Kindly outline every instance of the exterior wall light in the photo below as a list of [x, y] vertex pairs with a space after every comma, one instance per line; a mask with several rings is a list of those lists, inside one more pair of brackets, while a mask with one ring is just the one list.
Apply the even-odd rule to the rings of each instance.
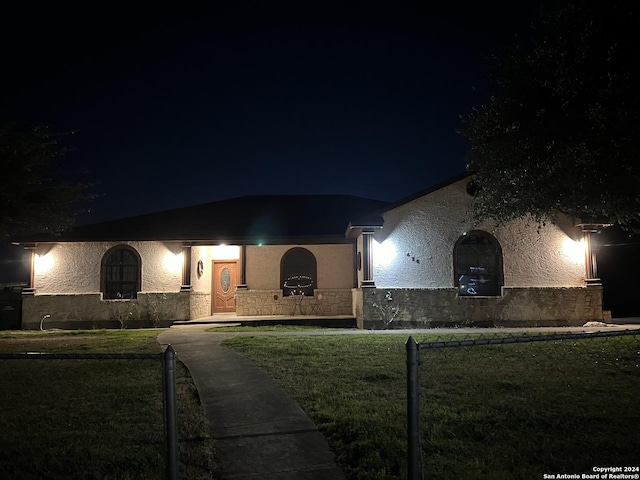
[[211, 254], [213, 259], [218, 260], [235, 260], [239, 258], [240, 254], [240, 249], [238, 245], [233, 245], [222, 244], [218, 245], [211, 246]]
[[572, 263], [579, 264], [583, 264], [585, 261], [585, 244], [584, 239], [577, 240], [577, 241], [567, 237], [563, 241], [561, 249], [562, 254], [569, 259]]
[[35, 255], [34, 264], [34, 268], [35, 274], [41, 275], [49, 272], [53, 269], [55, 262], [54, 257], [51, 253], [47, 253], [42, 255], [38, 254]]
[[392, 263], [396, 256], [396, 250], [395, 245], [388, 239], [380, 243], [374, 240], [373, 249], [374, 261], [375, 265], [380, 266], [387, 266]]
[[167, 271], [173, 274], [178, 274], [182, 272], [183, 257], [182, 253], [175, 254], [172, 252], [167, 252], [163, 259], [163, 265]]

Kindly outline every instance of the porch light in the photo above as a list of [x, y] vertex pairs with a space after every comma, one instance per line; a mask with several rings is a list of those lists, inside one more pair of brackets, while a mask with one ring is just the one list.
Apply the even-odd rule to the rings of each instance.
[[53, 256], [50, 252], [42, 255], [38, 254], [35, 255], [34, 264], [34, 273], [40, 275], [38, 274], [43, 274], [47, 273], [53, 269], [55, 261]]
[[388, 239], [380, 243], [374, 239], [373, 247], [374, 261], [375, 265], [382, 266], [388, 266], [393, 261], [396, 256], [396, 250], [395, 245]]
[[182, 253], [167, 252], [163, 259], [163, 264], [166, 270], [171, 273], [178, 274], [182, 272], [183, 257]]
[[211, 248], [211, 254], [213, 259], [218, 260], [234, 260], [239, 259], [240, 253], [240, 247], [237, 245], [219, 244], [221, 245], [213, 245]]
[[567, 237], [563, 241], [561, 250], [562, 254], [566, 257], [572, 262], [576, 264], [583, 264], [585, 260], [585, 244], [584, 239], [577, 240], [577, 241]]

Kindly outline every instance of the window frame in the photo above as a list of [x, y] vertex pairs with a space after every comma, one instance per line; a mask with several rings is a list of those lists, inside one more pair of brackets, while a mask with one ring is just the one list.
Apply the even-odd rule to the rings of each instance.
[[[503, 255], [502, 248], [499, 241], [492, 235], [485, 231], [479, 230], [473, 230], [459, 237], [455, 244], [453, 252], [454, 284], [457, 290], [457, 296], [465, 298], [475, 298], [482, 297], [484, 298], [501, 297], [504, 284], [503, 265]], [[474, 236], [483, 238], [488, 240], [490, 245], [494, 247], [496, 251], [492, 256], [498, 261], [492, 263], [490, 266], [495, 268], [496, 272], [479, 275], [481, 277], [486, 276], [491, 277], [495, 286], [491, 293], [465, 293], [461, 292], [461, 287], [460, 280], [464, 274], [461, 270], [460, 259], [459, 261], [460, 249], [464, 242]], [[478, 267], [482, 268], [481, 262], [477, 261]], [[475, 277], [468, 272], [467, 276], [471, 277]]]
[[[101, 278], [100, 289], [102, 296], [102, 300], [132, 300], [137, 299], [138, 294], [141, 290], [141, 278], [142, 264], [141, 257], [138, 251], [129, 245], [123, 244], [119, 244], [108, 249], [102, 257], [100, 277]], [[127, 251], [133, 254], [136, 260], [136, 264], [131, 263], [122, 265], [109, 265], [108, 260], [119, 251]], [[117, 284], [121, 286], [124, 284], [130, 285], [135, 284], [135, 290], [131, 296], [112, 296], [110, 292], [117, 289], [111, 288], [109, 284]], [[124, 280], [124, 271], [121, 267], [136, 267], [135, 280]], [[120, 267], [119, 280], [107, 280], [107, 276], [109, 268]]]
[[[314, 254], [308, 249], [301, 247], [293, 247], [285, 252], [281, 257], [280, 266], [280, 287], [283, 293], [283, 297], [301, 294], [307, 296], [314, 296], [314, 291], [317, 287], [317, 261]], [[294, 273], [296, 270], [286, 264], [287, 259], [293, 254], [304, 254], [310, 262], [306, 267], [309, 271], [301, 271]], [[297, 280], [304, 282], [297, 285], [303, 285], [299, 288], [285, 286], [287, 281], [295, 276], [302, 277]], [[310, 282], [308, 286], [304, 286], [306, 282]]]

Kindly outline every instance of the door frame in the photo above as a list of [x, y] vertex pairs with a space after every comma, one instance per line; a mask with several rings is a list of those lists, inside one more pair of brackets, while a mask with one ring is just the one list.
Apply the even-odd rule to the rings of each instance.
[[210, 309], [211, 315], [218, 313], [232, 313], [236, 312], [237, 305], [234, 298], [234, 309], [227, 312], [216, 312], [215, 307], [216, 295], [217, 291], [216, 286], [217, 285], [216, 264], [235, 264], [234, 272], [234, 276], [232, 278], [232, 284], [233, 294], [235, 298], [235, 291], [237, 287], [238, 283], [238, 277], [239, 275], [238, 270], [239, 262], [236, 258], [232, 260], [212, 260], [211, 267], [211, 296]]

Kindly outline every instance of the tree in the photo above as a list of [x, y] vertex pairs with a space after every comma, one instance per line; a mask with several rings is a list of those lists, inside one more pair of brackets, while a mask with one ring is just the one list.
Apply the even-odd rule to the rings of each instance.
[[86, 193], [89, 184], [71, 181], [62, 179], [62, 173], [56, 160], [67, 151], [61, 142], [63, 134], [42, 126], [25, 126], [9, 122], [1, 122], [0, 130], [0, 239], [29, 232], [46, 232], [57, 233], [72, 225], [75, 214], [79, 212], [78, 208], [80, 203], [91, 198], [90, 194]]
[[635, 40], [639, 19], [635, 1], [617, 0], [613, 2], [576, 2], [542, 10], [533, 26], [531, 39], [493, 56], [490, 82], [493, 92], [487, 104], [475, 109], [465, 119], [467, 125], [460, 131], [469, 141], [471, 152], [468, 168], [475, 172], [476, 212], [477, 219], [492, 218], [500, 222], [529, 216], [540, 222], [561, 213], [581, 219], [593, 218], [623, 225], [635, 225], [640, 219], [640, 80], [637, 72], [640, 59]]

